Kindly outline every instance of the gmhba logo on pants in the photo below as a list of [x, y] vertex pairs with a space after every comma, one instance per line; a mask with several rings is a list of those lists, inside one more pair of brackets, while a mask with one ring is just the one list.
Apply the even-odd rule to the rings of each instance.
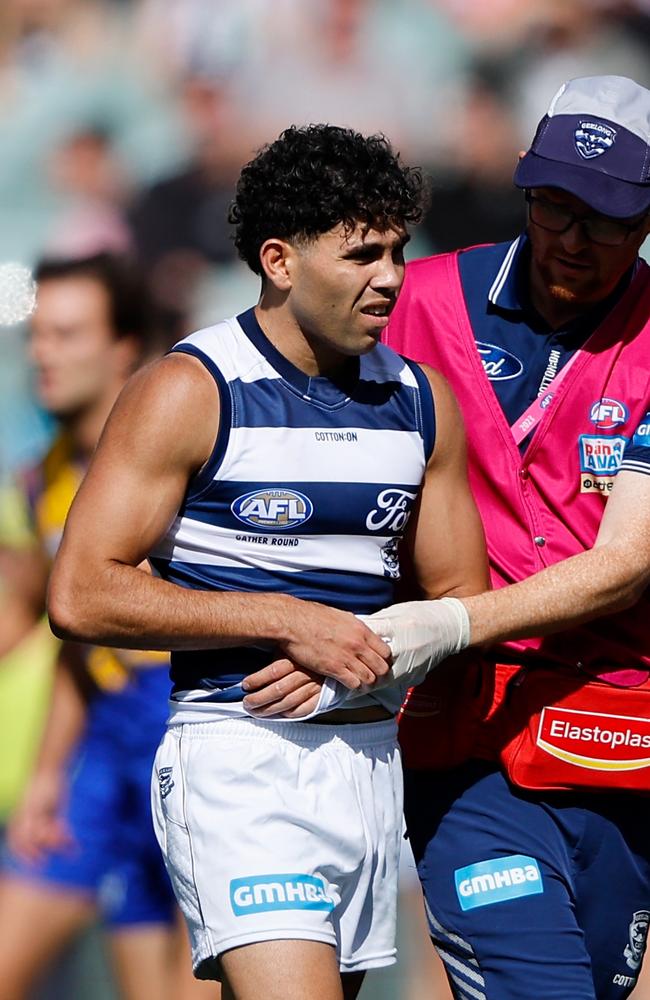
[[274, 910], [304, 909], [332, 911], [335, 902], [328, 896], [325, 882], [323, 878], [300, 873], [283, 873], [246, 877], [230, 880], [230, 896], [233, 912], [238, 916]]

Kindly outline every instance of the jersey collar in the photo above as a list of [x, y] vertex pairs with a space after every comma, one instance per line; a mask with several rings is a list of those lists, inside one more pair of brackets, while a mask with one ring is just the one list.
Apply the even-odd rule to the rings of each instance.
[[500, 309], [521, 312], [524, 308], [519, 292], [519, 278], [522, 256], [526, 253], [528, 245], [528, 239], [526, 235], [522, 234], [507, 246], [506, 252], [488, 292], [488, 303]]

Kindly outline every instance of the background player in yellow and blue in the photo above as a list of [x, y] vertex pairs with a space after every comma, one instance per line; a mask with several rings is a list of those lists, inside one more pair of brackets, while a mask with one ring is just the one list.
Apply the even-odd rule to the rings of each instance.
[[[0, 979], [3, 999], [20, 1000], [47, 965], [79, 931], [100, 916], [109, 931], [113, 961], [121, 994], [130, 1000], [205, 995], [206, 988], [193, 983], [171, 889], [153, 833], [148, 802], [151, 761], [166, 715], [168, 657], [155, 653], [112, 650], [66, 643], [61, 647], [55, 672], [50, 710], [33, 774], [9, 826], [0, 889]], [[89, 258], [43, 261], [35, 273], [39, 288], [37, 307], [31, 323], [29, 348], [40, 403], [59, 422], [59, 433], [44, 460], [20, 477], [33, 532], [33, 545], [24, 544], [19, 552], [4, 551], [8, 566], [13, 565], [13, 604], [36, 617], [42, 609], [48, 565], [57, 549], [68, 510], [118, 391], [152, 346], [152, 316], [142, 284], [131, 262], [106, 253]]]

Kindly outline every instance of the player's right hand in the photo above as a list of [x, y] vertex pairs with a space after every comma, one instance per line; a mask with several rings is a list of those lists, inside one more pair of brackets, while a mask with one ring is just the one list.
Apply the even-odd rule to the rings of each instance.
[[297, 601], [292, 619], [288, 624], [288, 638], [278, 643], [288, 658], [299, 666], [320, 675], [333, 678], [352, 691], [364, 686], [372, 686], [375, 681], [388, 673], [391, 661], [391, 648], [365, 624], [352, 614], [314, 602]]
[[34, 775], [29, 783], [20, 803], [10, 820], [7, 830], [7, 841], [10, 848], [19, 858], [31, 864], [38, 864], [47, 852], [54, 850], [63, 850], [73, 846], [73, 839], [61, 814], [61, 808], [63, 797], [63, 776], [56, 772], [42, 772]]
[[298, 668], [289, 660], [283, 659], [275, 661], [253, 674], [246, 677], [242, 683], [244, 690], [248, 692], [243, 701], [247, 713], [258, 718], [272, 718], [276, 716], [288, 719], [303, 718], [313, 713], [317, 707], [320, 699], [324, 678]]

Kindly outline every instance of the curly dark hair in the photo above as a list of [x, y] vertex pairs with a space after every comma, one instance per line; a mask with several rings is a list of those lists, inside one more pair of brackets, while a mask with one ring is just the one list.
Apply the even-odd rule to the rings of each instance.
[[254, 272], [261, 275], [260, 248], [269, 237], [310, 241], [341, 223], [350, 232], [358, 224], [381, 231], [419, 222], [423, 211], [423, 184], [421, 171], [403, 165], [385, 137], [380, 134], [366, 137], [351, 129], [325, 124], [313, 124], [308, 126], [286, 128], [275, 141], [263, 147], [253, 159], [243, 167], [228, 218], [235, 227], [235, 244], [240, 256]]

